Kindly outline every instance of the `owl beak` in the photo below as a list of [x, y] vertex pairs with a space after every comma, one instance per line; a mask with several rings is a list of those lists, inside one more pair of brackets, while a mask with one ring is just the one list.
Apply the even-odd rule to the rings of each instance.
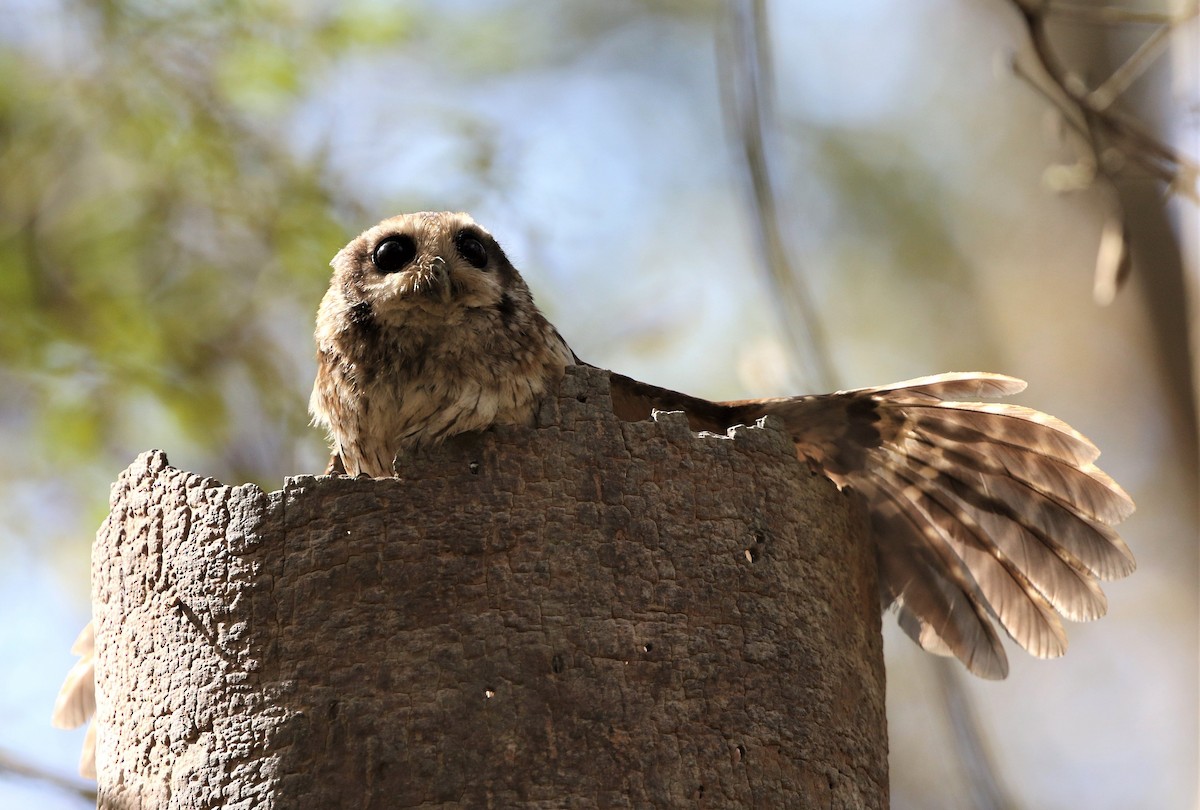
[[452, 296], [452, 285], [450, 275], [449, 266], [441, 256], [435, 256], [430, 263], [429, 275], [431, 290], [431, 295], [438, 295], [443, 303], [448, 303]]
[[424, 298], [436, 300], [447, 303], [452, 299], [453, 287], [448, 263], [441, 256], [435, 256], [428, 260], [415, 263], [405, 273], [406, 278], [402, 283], [407, 290]]

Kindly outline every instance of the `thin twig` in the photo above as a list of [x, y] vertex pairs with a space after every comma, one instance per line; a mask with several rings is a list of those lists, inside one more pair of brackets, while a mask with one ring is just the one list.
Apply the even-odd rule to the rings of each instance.
[[795, 355], [802, 358], [808, 383], [821, 390], [831, 390], [837, 386], [826, 337], [802, 270], [791, 261], [782, 236], [783, 230], [775, 194], [772, 186], [767, 144], [773, 83], [766, 31], [764, 0], [744, 0], [733, 5], [731, 15], [732, 42], [720, 52], [726, 62], [726, 106], [737, 129], [738, 142], [749, 186], [749, 200], [753, 210], [755, 226], [769, 284], [779, 294], [773, 298], [781, 323], [788, 332]]
[[0, 750], [0, 772], [6, 773], [51, 785], [62, 790], [75, 794], [93, 803], [97, 801], [97, 794], [94, 787], [84, 784], [75, 779], [65, 777], [35, 765], [20, 760], [8, 752]]
[[[1100, 7], [1043, 0], [1010, 0], [1026, 25], [1032, 52], [1042, 75], [1036, 76], [1014, 59], [1014, 72], [1042, 95], [1061, 113], [1064, 121], [1079, 138], [1077, 167], [1083, 171], [1070, 170], [1056, 175], [1060, 189], [1082, 188], [1101, 178], [1114, 199], [1118, 199], [1117, 176], [1131, 163], [1162, 184], [1165, 196], [1176, 195], [1200, 204], [1200, 166], [1154, 136], [1135, 118], [1113, 107], [1116, 102], [1161, 54], [1175, 29], [1200, 14], [1200, 1], [1174, 15], [1137, 13], [1114, 7]], [[1047, 20], [1053, 18], [1107, 26], [1136, 23], [1157, 25], [1133, 53], [1101, 83], [1092, 89], [1060, 61], [1047, 32]], [[1103, 305], [1111, 302], [1128, 273], [1130, 251], [1126, 227], [1116, 228], [1110, 218], [1098, 247], [1093, 289], [1095, 301]]]
[[951, 659], [937, 658], [934, 662], [947, 715], [955, 738], [958, 744], [960, 761], [964, 767], [972, 800], [972, 806], [980, 810], [1010, 810], [1017, 806], [1006, 787], [997, 777], [990, 750], [983, 735], [969, 695], [965, 690], [957, 663]]
[[1063, 96], [1056, 85], [1047, 86], [1044, 82], [1038, 81], [1018, 59], [1014, 58], [1011, 63], [1011, 68], [1016, 76], [1022, 79], [1036, 92], [1057, 109], [1062, 114], [1064, 122], [1084, 140], [1088, 139], [1087, 123], [1077, 105], [1073, 103], [1070, 98]]
[[1079, 10], [1073, 6], [1028, 0], [1010, 0], [1026, 24], [1033, 53], [1042, 73], [1051, 83], [1055, 92], [1051, 95], [1035, 81], [1027, 70], [1021, 69], [1017, 73], [1054, 102], [1072, 124], [1081, 121], [1098, 173], [1112, 182], [1119, 169], [1110, 168], [1113, 162], [1104, 160], [1105, 150], [1115, 148], [1125, 158], [1188, 199], [1200, 202], [1200, 191], [1193, 180], [1200, 172], [1200, 165], [1168, 146], [1148, 131], [1135, 119], [1112, 107], [1113, 102], [1141, 75], [1153, 57], [1158, 55], [1167, 36], [1181, 24], [1200, 14], [1200, 3], [1177, 15], [1160, 21], [1165, 27], [1153, 33], [1142, 46], [1096, 89], [1090, 89], [1059, 61], [1046, 30], [1046, 19], [1065, 10]]
[[1098, 87], [1087, 94], [1088, 103], [1097, 111], [1106, 110], [1145, 70], [1147, 66], [1159, 56], [1169, 40], [1169, 36], [1173, 29], [1171, 25], [1166, 24], [1157, 28], [1150, 36], [1146, 38], [1134, 53]]

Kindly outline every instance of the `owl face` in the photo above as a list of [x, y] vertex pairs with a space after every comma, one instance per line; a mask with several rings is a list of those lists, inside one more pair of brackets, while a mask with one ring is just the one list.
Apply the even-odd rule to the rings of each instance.
[[343, 248], [333, 259], [334, 281], [330, 291], [336, 290], [346, 307], [358, 307], [382, 326], [402, 326], [427, 317], [444, 318], [457, 311], [503, 307], [507, 296], [523, 293], [525, 285], [493, 237], [465, 213], [423, 212], [392, 217], [369, 229]]

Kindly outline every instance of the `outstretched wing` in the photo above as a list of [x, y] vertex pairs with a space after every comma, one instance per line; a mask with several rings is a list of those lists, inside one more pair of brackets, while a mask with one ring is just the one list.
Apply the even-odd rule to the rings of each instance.
[[748, 412], [780, 415], [796, 442], [798, 455], [810, 460], [838, 484], [862, 493], [870, 512], [884, 605], [896, 604], [901, 626], [925, 650], [958, 657], [975, 675], [1000, 679], [1007, 674], [1007, 659], [992, 622], [993, 616], [1015, 641], [1035, 656], [1054, 657], [1064, 653], [1068, 642], [1059, 616], [1080, 622], [1103, 616], [1107, 603], [1098, 581], [1126, 576], [1135, 568], [1133, 555], [1112, 527], [1135, 509], [1127, 494], [1093, 463], [1100, 453], [1084, 436], [1052, 416], [1022, 406], [958, 401], [959, 397], [998, 396], [1022, 391], [1024, 382], [992, 373], [941, 374], [881, 387], [736, 405]]

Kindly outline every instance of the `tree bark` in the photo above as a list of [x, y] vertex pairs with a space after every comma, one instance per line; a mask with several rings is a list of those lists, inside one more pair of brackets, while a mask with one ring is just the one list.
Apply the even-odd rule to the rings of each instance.
[[93, 593], [97, 638], [99, 807], [110, 808], [512, 806], [537, 807], [725, 806], [879, 808], [887, 805], [884, 680], [874, 562], [855, 503], [796, 460], [790, 441], [772, 420], [722, 436], [692, 433], [681, 414], [658, 414], [652, 422], [622, 423], [612, 415], [606, 372], [577, 368], [542, 406], [537, 428], [496, 428], [399, 461], [401, 479], [296, 476], [269, 494], [252, 485], [232, 487], [170, 467], [162, 451], [145, 452], [119, 479], [93, 552]]

